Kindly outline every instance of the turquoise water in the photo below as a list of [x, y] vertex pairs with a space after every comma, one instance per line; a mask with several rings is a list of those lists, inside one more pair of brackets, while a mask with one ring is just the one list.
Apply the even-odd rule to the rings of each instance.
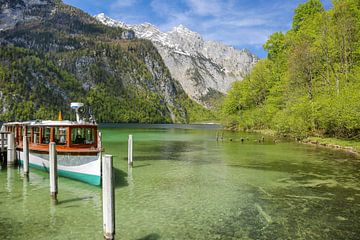
[[[116, 183], [116, 239], [359, 239], [360, 233], [360, 161], [352, 156], [342, 152], [288, 142], [274, 143], [271, 138], [265, 137], [265, 142], [259, 142], [262, 136], [254, 134], [224, 132], [224, 141], [216, 141], [216, 129], [144, 129], [138, 128], [102, 129], [105, 152], [114, 156]], [[28, 180], [22, 177], [22, 170], [17, 168], [1, 168], [0, 173], [0, 239], [102, 239], [102, 223], [101, 188], [64, 178], [59, 179], [58, 203], [54, 204], [50, 199], [48, 174], [32, 169]], [[134, 168], [128, 169], [127, 163], [127, 134], [133, 134], [134, 142]]]

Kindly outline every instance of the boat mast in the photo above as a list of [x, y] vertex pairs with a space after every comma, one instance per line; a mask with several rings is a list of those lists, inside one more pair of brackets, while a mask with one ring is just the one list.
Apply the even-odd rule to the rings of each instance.
[[82, 123], [83, 121], [80, 116], [79, 109], [84, 106], [84, 104], [79, 102], [75, 102], [71, 103], [71, 108], [75, 110], [76, 114], [76, 120], [78, 123]]

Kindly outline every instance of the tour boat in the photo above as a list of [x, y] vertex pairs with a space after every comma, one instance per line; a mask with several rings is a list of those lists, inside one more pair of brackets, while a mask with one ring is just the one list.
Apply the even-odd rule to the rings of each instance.
[[23, 146], [23, 135], [27, 136], [29, 148], [29, 163], [30, 167], [48, 171], [49, 165], [49, 142], [55, 142], [57, 155], [57, 167], [58, 175], [82, 181], [94, 185], [101, 185], [101, 141], [95, 120], [91, 116], [89, 121], [85, 121], [80, 118], [79, 109], [84, 105], [81, 103], [72, 103], [71, 107], [76, 110], [76, 114], [77, 122], [60, 119], [56, 121], [48, 120], [44, 121], [38, 120], [34, 121], [5, 123], [3, 127], [5, 131], [13, 132], [15, 136], [15, 141], [17, 152], [17, 158], [22, 165], [24, 159]]

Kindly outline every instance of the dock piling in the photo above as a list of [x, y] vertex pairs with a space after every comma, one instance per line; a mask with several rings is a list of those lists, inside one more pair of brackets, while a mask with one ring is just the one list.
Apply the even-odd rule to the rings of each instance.
[[103, 215], [103, 229], [104, 239], [109, 240], [113, 240], [115, 233], [115, 205], [114, 186], [113, 163], [113, 155], [105, 155], [102, 160], [102, 193]]
[[132, 135], [129, 135], [128, 142], [128, 165], [133, 166], [133, 140]]
[[55, 200], [57, 199], [58, 190], [58, 186], [57, 167], [57, 160], [56, 145], [54, 142], [50, 142], [49, 145], [49, 164], [50, 182], [50, 192], [51, 198]]
[[1, 143], [0, 141], [1, 147], [1, 151], [0, 152], [3, 153], [5, 148], [5, 140], [4, 142], [5, 138], [4, 140], [5, 134], [3, 133], [2, 132], [0, 138], [1, 136]]
[[102, 160], [102, 154], [103, 150], [102, 143], [102, 132], [98, 131], [98, 148], [100, 152], [99, 153], [100, 160]]
[[2, 166], [4, 164], [6, 159], [5, 148], [5, 136], [8, 136], [5, 133], [1, 132], [0, 135], [1, 139], [0, 140], [0, 160]]
[[10, 167], [11, 166], [15, 165], [16, 155], [15, 138], [14, 133], [9, 133], [7, 138], [8, 142], [7, 147], [7, 163]]
[[98, 147], [102, 152], [102, 132], [98, 131]]
[[24, 135], [23, 138], [23, 168], [24, 176], [28, 176], [29, 174], [29, 148], [28, 139], [26, 135]]

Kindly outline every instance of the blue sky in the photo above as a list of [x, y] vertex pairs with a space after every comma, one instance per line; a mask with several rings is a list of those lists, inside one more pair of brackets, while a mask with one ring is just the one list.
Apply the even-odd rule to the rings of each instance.
[[[238, 48], [246, 48], [260, 57], [265, 57], [267, 53], [263, 50], [262, 46], [270, 35], [277, 31], [286, 31], [291, 27], [291, 23], [294, 10], [299, 4], [305, 2], [305, 0], [99, 0], [95, 1], [75, 0], [64, 0], [64, 2], [71, 5], [79, 8], [92, 15], [94, 15], [102, 12], [111, 17], [129, 24], [137, 24], [145, 22], [151, 23], [159, 27], [163, 31], [167, 31], [180, 24], [184, 25], [193, 31], [199, 32], [206, 40], [215, 40], [220, 41]], [[331, 8], [331, 0], [321, 0], [326, 8]]]

